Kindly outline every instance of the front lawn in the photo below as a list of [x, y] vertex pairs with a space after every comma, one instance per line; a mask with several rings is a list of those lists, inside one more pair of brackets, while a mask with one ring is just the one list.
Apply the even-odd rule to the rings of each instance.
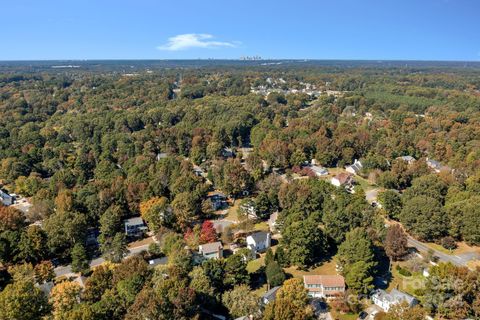
[[393, 263], [391, 269], [392, 278], [387, 289], [388, 293], [389, 291], [395, 288], [402, 291], [414, 296], [418, 295], [415, 293], [416, 289], [420, 289], [424, 287], [425, 277], [420, 273], [414, 273], [410, 276], [402, 276], [396, 268], [397, 263]]
[[358, 317], [358, 315], [353, 313], [342, 314], [337, 312], [333, 310], [330, 312], [334, 320], [356, 320]]

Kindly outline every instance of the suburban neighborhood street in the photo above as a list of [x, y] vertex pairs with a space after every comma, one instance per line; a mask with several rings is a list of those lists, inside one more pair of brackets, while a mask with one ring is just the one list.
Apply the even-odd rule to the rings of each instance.
[[455, 265], [460, 266], [467, 266], [467, 263], [470, 261], [478, 258], [478, 254], [472, 253], [474, 254], [469, 254], [462, 256], [452, 255], [446, 254], [438, 250], [432, 248], [417, 240], [410, 236], [408, 236], [408, 245], [415, 248], [420, 252], [428, 252], [429, 250], [433, 251], [434, 255], [438, 257], [442, 262], [450, 262]]
[[[57, 267], [54, 269], [56, 277], [65, 276], [75, 276], [76, 274], [72, 272], [70, 264], [65, 266], [61, 266]], [[139, 253], [145, 250], [147, 250], [150, 243], [146, 244], [144, 244], [136, 247], [130, 248], [129, 247], [129, 252], [126, 256], [125, 258]], [[90, 268], [96, 267], [97, 266], [101, 264], [106, 260], [101, 257], [91, 260], [90, 264]]]

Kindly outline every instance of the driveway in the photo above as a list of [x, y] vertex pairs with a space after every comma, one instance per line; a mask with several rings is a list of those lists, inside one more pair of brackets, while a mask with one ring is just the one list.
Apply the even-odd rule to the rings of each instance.
[[368, 315], [365, 319], [366, 320], [374, 320], [376, 314], [384, 310], [381, 309], [381, 308], [375, 305], [372, 305], [370, 306], [364, 310]]
[[378, 192], [379, 194], [379, 189], [373, 189], [366, 191], [365, 194], [366, 199], [370, 204], [374, 202], [377, 202]]
[[230, 226], [236, 223], [234, 222], [229, 220], [223, 219], [220, 220], [212, 220], [214, 227], [217, 231], [217, 232], [221, 232], [226, 229], [225, 228]]

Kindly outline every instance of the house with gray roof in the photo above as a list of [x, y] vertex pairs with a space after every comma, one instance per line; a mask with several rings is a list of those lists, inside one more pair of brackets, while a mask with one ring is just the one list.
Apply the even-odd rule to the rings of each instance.
[[310, 168], [314, 173], [317, 177], [325, 176], [329, 173], [327, 169], [323, 167], [315, 165], [311, 165]]
[[390, 293], [388, 293], [384, 290], [380, 289], [374, 292], [371, 297], [374, 304], [378, 306], [386, 312], [388, 312], [390, 308], [394, 305], [406, 302], [410, 308], [418, 304], [418, 300], [414, 297], [408, 294], [403, 292], [396, 289], [392, 289]]
[[410, 164], [411, 164], [417, 160], [413, 157], [409, 155], [405, 155], [405, 156], [398, 157], [397, 159], [402, 160], [407, 163]]
[[0, 203], [1, 201], [3, 205], [8, 206], [13, 205], [15, 202], [15, 196], [8, 193], [7, 191], [0, 189]]
[[359, 160], [355, 159], [353, 164], [346, 167], [345, 166], [346, 171], [352, 174], [358, 175], [361, 171], [363, 169], [363, 165], [362, 164]]
[[277, 293], [280, 288], [280, 286], [276, 286], [267, 291], [266, 293], [262, 295], [261, 300], [264, 305], [266, 305], [269, 303], [274, 301], [276, 297]]
[[271, 245], [271, 237], [269, 232], [259, 231], [261, 232], [256, 232], [246, 237], [247, 247], [248, 247], [254, 252], [262, 252], [267, 250]]
[[199, 246], [199, 253], [206, 259], [219, 259], [223, 257], [223, 246], [221, 242], [217, 241], [212, 243], [203, 244]]
[[125, 220], [124, 223], [125, 229], [125, 233], [127, 237], [138, 237], [143, 235], [147, 230], [148, 229], [143, 220], [141, 217], [133, 217], [135, 218], [130, 218]]
[[426, 162], [427, 166], [435, 172], [435, 173], [439, 173], [443, 171], [446, 172], [452, 172], [452, 169], [449, 167], [444, 165], [440, 162], [432, 159], [426, 158]]

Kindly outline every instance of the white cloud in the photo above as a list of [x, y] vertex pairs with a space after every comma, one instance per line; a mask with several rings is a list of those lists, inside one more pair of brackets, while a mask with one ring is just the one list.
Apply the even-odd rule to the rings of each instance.
[[174, 36], [169, 38], [167, 43], [163, 45], [157, 47], [158, 50], [175, 51], [186, 50], [192, 48], [213, 48], [228, 47], [232, 48], [236, 47], [241, 43], [237, 42], [229, 42], [215, 41], [213, 40], [214, 36], [209, 34], [193, 34], [182, 34]]

